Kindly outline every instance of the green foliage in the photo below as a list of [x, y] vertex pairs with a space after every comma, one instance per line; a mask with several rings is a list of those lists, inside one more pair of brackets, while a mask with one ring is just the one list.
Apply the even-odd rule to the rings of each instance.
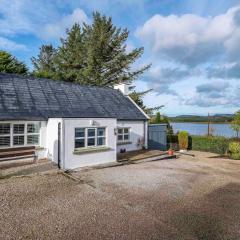
[[187, 150], [188, 148], [188, 132], [186, 131], [181, 131], [178, 133], [178, 137], [179, 147], [181, 149], [183, 149]]
[[160, 112], [157, 112], [155, 119], [155, 123], [161, 123], [161, 117]]
[[240, 142], [231, 142], [229, 143], [229, 147], [230, 157], [233, 159], [240, 160]]
[[32, 57], [31, 59], [34, 69], [33, 74], [38, 77], [50, 78], [52, 79], [56, 78], [55, 68], [55, 64], [56, 50], [51, 44], [47, 45], [41, 45], [43, 46], [39, 49], [40, 51], [40, 52], [37, 57], [38, 58]]
[[[151, 108], [146, 107], [143, 102], [143, 98], [144, 96], [152, 91], [152, 89], [150, 89], [142, 92], [138, 92], [134, 91], [131, 93], [129, 95], [134, 102], [142, 109], [145, 113], [150, 115], [153, 114], [154, 111], [158, 110], [163, 107], [163, 105]], [[154, 123], [153, 121], [152, 123]]]
[[67, 81], [90, 85], [111, 86], [120, 82], [130, 82], [135, 79], [151, 66], [149, 65], [144, 66], [141, 68], [136, 70], [132, 70], [132, 64], [142, 56], [144, 48], [136, 48], [129, 52], [126, 51], [126, 44], [129, 34], [128, 30], [119, 28], [113, 25], [112, 19], [95, 12], [93, 15], [93, 22], [90, 24], [84, 23], [82, 29], [79, 24], [74, 24], [72, 28], [66, 31], [67, 35], [65, 39], [61, 39], [61, 43], [56, 51], [52, 48], [46, 49], [46, 45], [40, 49], [40, 53], [37, 58], [33, 58], [34, 72], [48, 74], [50, 78], [59, 79]]
[[210, 152], [219, 154], [223, 155], [224, 153], [225, 155], [228, 150], [229, 143], [231, 140], [227, 138], [214, 136], [192, 136], [190, 137], [191, 145], [191, 149], [193, 150]]
[[28, 72], [28, 69], [26, 65], [22, 62], [19, 61], [13, 56], [9, 53], [5, 51], [1, 51], [0, 49], [0, 72], [5, 73], [25, 74], [29, 73]]
[[235, 113], [234, 118], [231, 124], [231, 128], [236, 132], [237, 138], [239, 138], [240, 126], [240, 110]]
[[[161, 113], [159, 112], [157, 112], [156, 115], [152, 116], [151, 121], [150, 119], [151, 124], [157, 124], [166, 123], [170, 128], [169, 120], [167, 116], [161, 115]], [[162, 106], [164, 105], [160, 106], [161, 108], [165, 106]]]
[[[66, 30], [67, 37], [60, 39], [60, 46], [55, 50], [52, 45], [44, 45], [40, 48], [40, 52], [38, 56], [32, 58], [34, 70], [33, 72], [36, 77], [44, 77], [78, 83], [87, 85], [112, 86], [116, 84], [125, 82], [130, 83], [147, 70], [151, 65], [147, 65], [135, 70], [134, 71], [132, 65], [142, 56], [144, 49], [142, 48], [136, 48], [129, 52], [126, 51], [126, 44], [129, 34], [129, 30], [119, 28], [113, 25], [112, 19], [95, 12], [93, 15], [93, 22], [90, 24], [84, 23], [82, 28], [76, 22], [71, 29]], [[143, 92], [138, 92], [134, 91], [130, 96], [147, 114], [151, 114], [156, 110], [160, 109], [162, 107], [147, 108], [143, 103], [143, 97], [152, 90], [151, 89]]]

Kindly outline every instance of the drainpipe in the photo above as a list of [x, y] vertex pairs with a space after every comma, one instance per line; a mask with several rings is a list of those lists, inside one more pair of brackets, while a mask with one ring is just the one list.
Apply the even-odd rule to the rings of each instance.
[[144, 120], [144, 145], [146, 149], [148, 148], [147, 143], [148, 139], [146, 138], [148, 138], [146, 129], [147, 125], [147, 120]]
[[65, 119], [62, 119], [62, 135], [61, 133], [62, 137], [62, 167], [65, 171]]

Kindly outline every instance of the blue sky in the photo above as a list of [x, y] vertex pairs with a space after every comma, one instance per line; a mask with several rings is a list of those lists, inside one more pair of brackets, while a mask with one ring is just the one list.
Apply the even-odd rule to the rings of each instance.
[[0, 48], [9, 51], [21, 60], [25, 62], [32, 68], [30, 58], [37, 55], [39, 47], [43, 44], [52, 43], [57, 46], [59, 42], [59, 37], [64, 37], [65, 29], [70, 27], [75, 22], [91, 22], [91, 11], [99, 11], [108, 16], [112, 16], [114, 24], [123, 27], [127, 27], [130, 31], [130, 36], [127, 44], [128, 50], [142, 46], [146, 49], [143, 56], [135, 65], [136, 67], [152, 62], [152, 68], [141, 77], [134, 84], [138, 90], [153, 88], [154, 92], [145, 97], [144, 101], [148, 106], [165, 105], [162, 112], [168, 115], [188, 114], [227, 113], [232, 113], [240, 108], [240, 0], [154, 0], [80, 0], [76, 1], [58, 0], [54, 1], [46, 0], [0, 0]]

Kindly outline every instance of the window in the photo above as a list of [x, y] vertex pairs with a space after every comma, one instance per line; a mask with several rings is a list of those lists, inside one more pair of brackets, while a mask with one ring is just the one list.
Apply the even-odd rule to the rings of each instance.
[[0, 126], [0, 147], [10, 147], [10, 124], [8, 123], [1, 123]]
[[25, 124], [13, 124], [13, 143], [14, 147], [16, 145], [24, 145], [24, 141], [25, 137], [24, 135], [25, 131]]
[[117, 138], [118, 142], [128, 142], [130, 139], [130, 129], [128, 128], [118, 128], [118, 133]]
[[92, 147], [102, 146], [106, 145], [106, 139], [105, 132], [105, 128], [75, 128], [75, 148]]
[[98, 128], [97, 131], [97, 144], [98, 146], [102, 146], [106, 145], [105, 129], [106, 128]]
[[40, 131], [40, 124], [38, 123], [0, 123], [0, 148], [3, 147], [15, 147], [29, 145], [39, 145]]
[[76, 128], [75, 131], [75, 148], [78, 148], [85, 147], [85, 129], [83, 128]]
[[28, 123], [27, 126], [27, 145], [39, 145], [39, 139], [40, 127], [39, 123]]

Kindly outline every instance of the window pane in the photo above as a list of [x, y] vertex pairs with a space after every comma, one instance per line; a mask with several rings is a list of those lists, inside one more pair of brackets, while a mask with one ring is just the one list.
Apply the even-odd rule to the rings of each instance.
[[129, 131], [128, 127], [127, 129], [126, 127], [124, 130], [124, 133], [128, 133]]
[[38, 145], [39, 143], [39, 135], [28, 135], [27, 138], [27, 144]]
[[100, 146], [105, 145], [105, 137], [99, 137], [97, 140], [97, 145]]
[[129, 135], [124, 135], [124, 140], [129, 140]]
[[13, 133], [16, 134], [24, 134], [24, 130], [25, 126], [24, 124], [14, 124], [13, 127]]
[[105, 136], [105, 128], [98, 128], [97, 131], [97, 135], [100, 136]]
[[85, 129], [83, 128], [75, 128], [75, 135], [76, 139], [78, 137], [84, 137], [85, 135]]
[[27, 133], [39, 133], [40, 127], [38, 123], [35, 123], [31, 124], [27, 124]]
[[95, 138], [88, 138], [88, 146], [95, 146]]
[[89, 129], [88, 130], [88, 137], [94, 137], [95, 135], [95, 129], [93, 128]]
[[123, 140], [123, 135], [118, 135], [118, 139], [119, 141]]
[[9, 147], [10, 145], [10, 136], [1, 136], [0, 139], [0, 147]]
[[85, 140], [83, 139], [75, 139], [75, 148], [80, 148], [85, 147]]
[[123, 133], [123, 129], [118, 129], [118, 134], [122, 134]]
[[24, 136], [14, 136], [13, 139], [13, 145], [24, 145]]
[[0, 135], [5, 134], [10, 134], [10, 124], [8, 123], [3, 123], [5, 124], [0, 124]]

